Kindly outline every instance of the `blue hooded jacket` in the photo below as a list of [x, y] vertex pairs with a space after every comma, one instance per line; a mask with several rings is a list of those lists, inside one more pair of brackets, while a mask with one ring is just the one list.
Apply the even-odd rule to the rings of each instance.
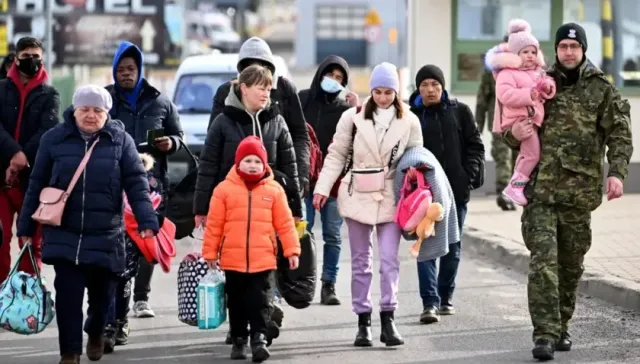
[[126, 99], [131, 109], [135, 111], [137, 102], [143, 87], [144, 71], [143, 58], [143, 54], [139, 48], [134, 44], [127, 41], [122, 41], [114, 55], [112, 67], [113, 79], [116, 81], [116, 74], [118, 66], [120, 62], [125, 54], [133, 56], [138, 68], [137, 82], [133, 90], [129, 91], [126, 91], [119, 87], [115, 81], [115, 87], [118, 93], [121, 93]]
[[126, 131], [133, 139], [137, 146], [147, 141], [147, 134], [148, 130], [164, 129], [165, 135], [172, 139], [172, 148], [167, 152], [162, 152], [155, 148], [148, 146], [138, 150], [152, 155], [156, 162], [153, 168], [153, 176], [161, 182], [161, 189], [167, 189], [169, 185], [167, 156], [174, 153], [180, 149], [183, 132], [175, 105], [171, 102], [169, 98], [153, 87], [143, 78], [143, 55], [139, 48], [131, 42], [123, 41], [119, 46], [114, 56], [113, 63], [113, 77], [115, 82], [117, 67], [124, 56], [133, 57], [139, 69], [138, 80], [133, 90], [125, 91], [116, 82], [112, 85], [105, 86], [113, 98], [113, 106], [109, 113], [112, 119], [120, 120], [124, 126]]

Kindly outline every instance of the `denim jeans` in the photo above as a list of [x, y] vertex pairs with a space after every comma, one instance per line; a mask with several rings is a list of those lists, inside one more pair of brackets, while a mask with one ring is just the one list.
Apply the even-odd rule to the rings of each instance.
[[[417, 262], [420, 294], [425, 308], [432, 306], [439, 308], [441, 304], [448, 305], [452, 304], [451, 300], [455, 289], [455, 280], [457, 273], [460, 260], [461, 246], [461, 242], [449, 245], [449, 253], [440, 258], [439, 274], [436, 260]], [[465, 203], [457, 206], [458, 225], [460, 230], [460, 235], [462, 238], [462, 229], [467, 212], [467, 204]]]
[[[338, 206], [337, 199], [330, 196], [320, 211], [322, 225], [323, 247], [323, 254], [322, 281], [326, 282], [335, 283], [337, 278], [341, 247], [341, 229], [343, 220], [338, 211]], [[306, 209], [307, 230], [311, 232], [314, 225], [316, 211], [312, 204], [312, 195], [309, 195], [305, 201]]]

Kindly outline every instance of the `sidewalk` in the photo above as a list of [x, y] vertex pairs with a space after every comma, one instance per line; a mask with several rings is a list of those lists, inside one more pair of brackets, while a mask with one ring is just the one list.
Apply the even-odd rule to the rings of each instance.
[[[591, 248], [585, 258], [585, 272], [580, 287], [582, 293], [599, 298], [628, 309], [640, 310], [640, 244], [639, 233], [634, 230], [640, 225], [640, 194], [624, 195], [621, 199], [609, 202], [604, 199], [602, 204], [592, 215], [592, 223], [593, 239]], [[465, 224], [464, 241], [465, 249], [473, 254], [481, 254], [522, 271], [528, 271], [529, 253], [522, 241], [520, 226], [521, 207], [517, 212], [502, 212], [496, 205], [494, 196], [472, 196]]]

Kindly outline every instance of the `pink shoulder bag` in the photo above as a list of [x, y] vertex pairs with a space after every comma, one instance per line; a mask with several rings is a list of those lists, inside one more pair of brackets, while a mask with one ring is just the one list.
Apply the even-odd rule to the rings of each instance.
[[40, 194], [40, 204], [36, 212], [32, 215], [32, 219], [43, 225], [60, 226], [66, 202], [78, 180], [85, 169], [94, 148], [99, 141], [99, 136], [87, 152], [77, 168], [72, 179], [69, 184], [66, 190], [50, 187], [43, 188]]

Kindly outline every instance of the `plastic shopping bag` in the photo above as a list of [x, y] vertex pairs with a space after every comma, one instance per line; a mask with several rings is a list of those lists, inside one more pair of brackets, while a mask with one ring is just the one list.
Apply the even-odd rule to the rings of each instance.
[[224, 273], [220, 270], [209, 270], [205, 276], [200, 281], [198, 287], [197, 303], [198, 317], [198, 327], [202, 330], [209, 330], [219, 328], [227, 319], [225, 293], [224, 287], [225, 281]]

